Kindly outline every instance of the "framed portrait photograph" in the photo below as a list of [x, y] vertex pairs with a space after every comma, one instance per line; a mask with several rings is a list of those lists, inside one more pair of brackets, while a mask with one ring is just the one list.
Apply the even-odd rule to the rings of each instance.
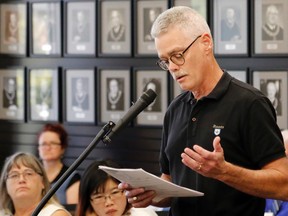
[[28, 71], [28, 76], [29, 98], [28, 102], [29, 110], [29, 120], [34, 121], [58, 121], [59, 117], [59, 106], [58, 101], [59, 101], [58, 97], [59, 93], [58, 88], [58, 69], [32, 69]]
[[27, 31], [26, 33], [27, 25], [27, 7], [25, 3], [4, 3], [0, 5], [0, 13], [1, 19], [0, 24], [1, 28], [0, 41], [0, 53], [5, 54], [26, 55], [26, 45]]
[[32, 22], [31, 45], [32, 45], [31, 50], [31, 55], [54, 55], [58, 56], [61, 55], [61, 11], [60, 2], [51, 2], [37, 2], [31, 3]]
[[215, 54], [223, 55], [228, 54], [235, 54], [244, 55], [248, 54], [248, 36], [247, 29], [248, 23], [247, 4], [247, 0], [213, 0], [213, 7], [214, 8], [213, 15], [213, 27], [214, 43], [215, 47], [214, 50]]
[[132, 104], [131, 103], [131, 95], [130, 88], [131, 90], [130, 81], [131, 83], [130, 76], [130, 71], [123, 69], [99, 69], [99, 78], [100, 94], [99, 101], [100, 105], [99, 122], [102, 123], [106, 123], [112, 121], [115, 123], [122, 118]]
[[0, 98], [0, 119], [7, 120], [24, 120], [24, 100], [25, 96], [24, 89], [24, 69], [16, 68], [18, 69], [0, 69], [0, 87], [1, 91]]
[[160, 13], [161, 13], [168, 8], [168, 4], [166, 0], [138, 0], [137, 3], [137, 7], [136, 11], [137, 17], [137, 25], [135, 29], [137, 29], [136, 44], [136, 54], [143, 55], [157, 55], [156, 48], [155, 49], [154, 39], [152, 38], [150, 33], [151, 29], [153, 23]]
[[261, 90], [268, 98], [270, 100], [272, 104], [275, 109], [277, 116], [277, 120], [278, 126], [282, 129], [284, 129], [288, 127], [287, 120], [288, 122], [287, 115], [287, 71], [253, 71], [253, 86]]
[[94, 69], [67, 69], [65, 72], [66, 77], [65, 81], [66, 81], [66, 122], [76, 122], [95, 123], [95, 82]]
[[96, 51], [95, 42], [96, 38], [95, 37], [95, 25], [96, 27], [95, 18], [95, 1], [79, 1], [77, 2], [66, 2], [65, 7], [66, 5], [66, 33], [67, 31], [66, 38], [66, 54], [87, 55], [95, 55], [95, 49]]
[[100, 55], [127, 55], [127, 56], [131, 55], [131, 1], [129, 0], [121, 1], [117, 0], [113, 1], [107, 1], [102, 0], [100, 5], [101, 15], [101, 22], [100, 26], [101, 30], [100, 45]]
[[246, 82], [247, 84], [247, 72], [244, 70], [227, 70], [228, 73], [233, 77], [243, 82]]
[[186, 6], [190, 7], [194, 9], [199, 13], [207, 20], [207, 0], [199, 0], [173, 0], [173, 6]]
[[288, 17], [288, 1], [284, 0], [255, 0], [254, 4], [254, 54], [288, 54], [288, 25], [287, 21]]
[[157, 96], [155, 100], [142, 112], [137, 116], [135, 124], [138, 125], [152, 125], [159, 126], [163, 124], [164, 115], [168, 106], [168, 79], [166, 71], [158, 70], [136, 70], [136, 93], [137, 93], [136, 97], [139, 98], [144, 92], [150, 88], [156, 92]]

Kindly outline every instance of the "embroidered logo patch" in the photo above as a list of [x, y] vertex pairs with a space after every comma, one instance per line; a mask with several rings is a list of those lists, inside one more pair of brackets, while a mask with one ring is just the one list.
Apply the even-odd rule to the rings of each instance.
[[214, 133], [216, 136], [220, 134], [221, 130], [222, 129], [214, 129]]
[[214, 135], [218, 136], [219, 135], [220, 135], [222, 129], [224, 129], [224, 126], [220, 125], [213, 125], [214, 131]]

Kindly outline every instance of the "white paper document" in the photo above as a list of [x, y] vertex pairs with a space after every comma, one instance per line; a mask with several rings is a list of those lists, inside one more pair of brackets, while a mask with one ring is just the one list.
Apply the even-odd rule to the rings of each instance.
[[204, 193], [184, 187], [177, 185], [162, 179], [159, 177], [147, 172], [141, 168], [137, 169], [125, 169], [113, 168], [105, 166], [99, 166], [99, 169], [101, 169], [121, 182], [125, 182], [129, 184], [133, 187], [142, 187], [148, 190], [156, 190], [157, 195], [154, 199], [155, 201], [159, 201], [164, 198], [171, 197], [190, 197], [203, 196]]

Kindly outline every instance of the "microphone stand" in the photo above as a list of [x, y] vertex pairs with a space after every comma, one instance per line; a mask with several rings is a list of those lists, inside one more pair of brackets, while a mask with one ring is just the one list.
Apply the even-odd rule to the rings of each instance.
[[92, 141], [82, 153], [74, 162], [65, 172], [59, 179], [55, 184], [47, 193], [42, 199], [34, 211], [33, 210], [32, 216], [37, 216], [38, 214], [48, 201], [54, 194], [57, 190], [71, 174], [83, 161], [93, 149], [99, 142], [101, 140], [107, 136], [115, 125], [115, 123], [111, 121], [110, 121], [105, 125], [103, 127]]

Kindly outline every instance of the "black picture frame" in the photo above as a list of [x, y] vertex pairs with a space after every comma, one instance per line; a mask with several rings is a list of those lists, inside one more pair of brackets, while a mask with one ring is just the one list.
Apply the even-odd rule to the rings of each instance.
[[131, 39], [132, 35], [131, 34], [131, 24], [132, 26], [131, 17], [131, 0], [121, 0], [123, 1], [115, 0], [114, 1], [108, 0], [101, 0], [100, 3], [100, 9], [101, 19], [99, 23], [100, 27], [100, 31], [99, 50], [99, 56], [108, 56], [108, 55], [112, 56], [116, 55], [125, 56], [131, 56], [131, 49], [132, 51], [131, 44], [132, 46]]
[[65, 69], [65, 82], [66, 90], [65, 88], [66, 116], [66, 122], [88, 123], [95, 124], [95, 69]]
[[129, 69], [123, 68], [122, 69], [118, 68], [103, 68], [99, 70], [99, 84], [100, 88], [99, 101], [100, 106], [99, 119], [99, 124], [107, 123], [107, 122], [111, 121], [115, 122], [119, 121], [128, 110], [131, 105], [131, 73]]
[[152, 24], [159, 14], [165, 10], [168, 9], [168, 2], [165, 0], [137, 0], [136, 5], [137, 9], [136, 10], [137, 20], [136, 24], [135, 29], [137, 29], [136, 36], [136, 43], [134, 47], [136, 48], [135, 53], [136, 57], [138, 55], [156, 56], [157, 55], [156, 48], [154, 43], [154, 39], [151, 37], [150, 32]]
[[29, 91], [28, 100], [28, 121], [59, 121], [59, 91], [58, 80], [59, 78], [58, 69], [44, 68], [38, 69], [28, 69], [28, 93]]
[[253, 80], [253, 86], [262, 91], [268, 98], [271, 102], [275, 109], [277, 117], [277, 122], [278, 126], [282, 129], [286, 129], [288, 126], [288, 119], [287, 114], [288, 116], [287, 107], [287, 85], [288, 75], [287, 71], [258, 71], [258, 70], [252, 72]]
[[213, 0], [213, 32], [215, 44], [215, 48], [214, 49], [215, 55], [248, 55], [248, 16], [247, 9], [248, 7], [247, 0]]
[[61, 3], [57, 1], [48, 1], [46, 2], [32, 2], [30, 5], [30, 9], [31, 13], [30, 18], [31, 22], [30, 56], [61, 56], [62, 49], [61, 38]]
[[4, 54], [24, 56], [26, 55], [27, 37], [27, 5], [24, 3], [5, 3], [0, 5], [0, 11], [1, 19], [0, 24], [1, 28], [0, 41], [0, 54]]
[[0, 120], [11, 120], [24, 121], [25, 117], [25, 89], [24, 85], [25, 75], [25, 68], [8, 68], [6, 69], [0, 69], [0, 87], [1, 91], [0, 98]]
[[168, 106], [168, 76], [166, 71], [160, 70], [154, 69], [156, 70], [150, 69], [135, 69], [135, 84], [136, 84], [135, 88], [136, 94], [135, 100], [141, 96], [148, 88], [152, 88], [156, 92], [157, 96], [155, 100], [135, 118], [135, 125], [140, 125], [161, 126], [163, 123], [163, 119]]
[[287, 21], [288, 17], [288, 2], [285, 0], [254, 0], [254, 26], [253, 33], [254, 31], [253, 55], [288, 55], [288, 25]]
[[96, 14], [96, 6], [95, 1], [71, 1], [65, 3], [65, 13], [66, 11], [65, 20], [65, 26], [66, 32], [65, 39], [66, 37], [65, 51], [65, 55], [76, 55], [95, 56], [96, 52]]

